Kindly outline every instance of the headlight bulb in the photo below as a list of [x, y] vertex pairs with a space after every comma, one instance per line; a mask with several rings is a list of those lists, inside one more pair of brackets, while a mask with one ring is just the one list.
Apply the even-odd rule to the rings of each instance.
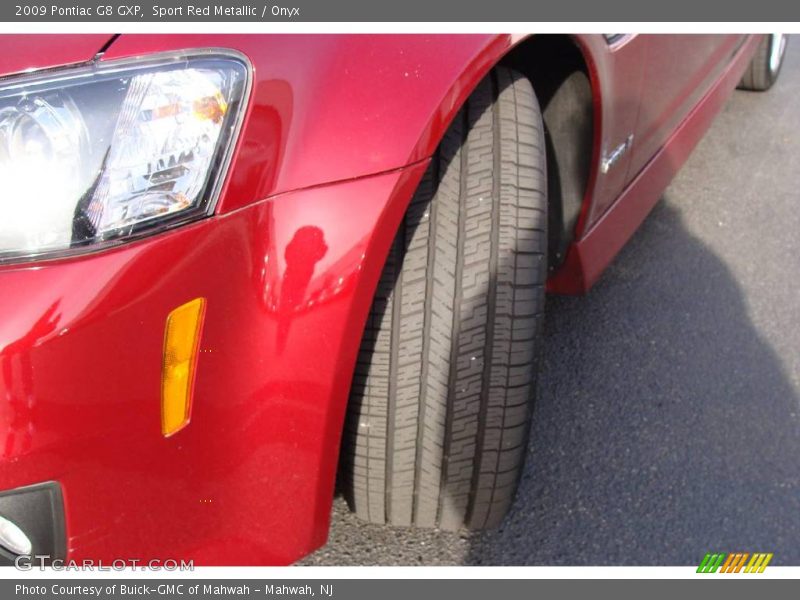
[[0, 196], [0, 218], [4, 223], [0, 228], [0, 251], [9, 244], [23, 250], [31, 250], [42, 246], [69, 245], [72, 235], [71, 226], [75, 207], [63, 202], [64, 195], [76, 195], [81, 156], [86, 149], [87, 135], [85, 126], [73, 101], [54, 92], [46, 98], [39, 96], [24, 96], [15, 105], [0, 109], [0, 177], [4, 188]]

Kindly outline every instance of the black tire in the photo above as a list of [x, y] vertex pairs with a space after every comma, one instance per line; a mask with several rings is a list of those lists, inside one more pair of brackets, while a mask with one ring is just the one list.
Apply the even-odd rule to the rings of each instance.
[[412, 201], [388, 259], [367, 323], [354, 379], [342, 453], [342, 487], [352, 510], [365, 521], [404, 526], [481, 529], [498, 526], [512, 504], [525, 456], [538, 366], [547, 264], [545, 145], [540, 111], [530, 81], [508, 68], [495, 68], [475, 90], [450, 127]]
[[783, 62], [788, 39], [787, 35], [777, 34], [765, 35], [759, 46], [739, 84], [740, 89], [756, 91], [765, 91], [772, 87], [779, 75]]

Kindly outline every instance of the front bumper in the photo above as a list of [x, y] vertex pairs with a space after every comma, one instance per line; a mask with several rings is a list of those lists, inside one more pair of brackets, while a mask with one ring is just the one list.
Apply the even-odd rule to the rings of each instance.
[[[68, 559], [193, 559], [198, 565], [287, 564], [321, 545], [326, 539], [342, 421], [363, 323], [396, 224], [426, 165], [422, 163], [402, 170], [283, 195], [112, 250], [69, 259], [0, 268], [0, 491], [55, 480], [63, 491]], [[170, 310], [196, 297], [207, 298], [207, 311], [198, 365], [191, 424], [171, 438], [160, 435], [160, 371], [165, 319]]]

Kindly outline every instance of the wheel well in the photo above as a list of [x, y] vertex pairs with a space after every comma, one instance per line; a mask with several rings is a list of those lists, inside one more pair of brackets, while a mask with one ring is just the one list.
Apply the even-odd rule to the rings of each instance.
[[521, 42], [504, 57], [501, 63], [522, 73], [531, 81], [541, 108], [545, 129], [548, 187], [548, 239], [549, 270], [554, 270], [563, 262], [566, 251], [574, 236], [575, 227], [585, 198], [590, 175], [594, 137], [593, 99], [588, 66], [580, 49], [570, 37], [565, 35], [536, 35]]

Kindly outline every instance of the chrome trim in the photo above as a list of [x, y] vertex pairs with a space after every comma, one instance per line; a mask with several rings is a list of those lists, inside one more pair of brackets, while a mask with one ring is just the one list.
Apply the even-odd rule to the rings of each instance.
[[625, 46], [640, 34], [628, 33], [626, 34], [603, 34], [610, 51], [614, 52]]
[[632, 147], [634, 135], [630, 134], [625, 141], [612, 150], [609, 154], [604, 154], [601, 160], [600, 170], [602, 174], [607, 174], [610, 170], [628, 150]]

